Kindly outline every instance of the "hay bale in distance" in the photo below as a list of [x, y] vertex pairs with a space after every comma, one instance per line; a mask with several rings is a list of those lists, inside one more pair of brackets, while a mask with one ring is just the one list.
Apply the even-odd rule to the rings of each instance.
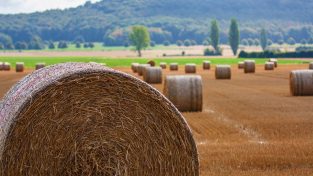
[[238, 69], [244, 69], [244, 62], [240, 61], [242, 62], [238, 62]]
[[178, 63], [171, 63], [170, 66], [170, 70], [173, 71], [178, 71]]
[[181, 75], [179, 76], [167, 76], [165, 80], [164, 89], [163, 93], [181, 112], [193, 112], [202, 111], [203, 96], [202, 93], [202, 80], [201, 76], [195, 75]]
[[185, 73], [196, 73], [196, 64], [188, 63], [190, 64], [186, 64], [185, 67]]
[[0, 171], [1, 175], [144, 175], [199, 175], [199, 166], [197, 150], [191, 131], [182, 115], [164, 96], [155, 89], [142, 81], [124, 73], [97, 64], [77, 63], [67, 63], [43, 68], [26, 77], [10, 90], [0, 105]]
[[211, 62], [209, 61], [203, 61], [203, 70], [210, 70], [211, 68]]
[[274, 62], [266, 62], [264, 66], [265, 68], [265, 70], [274, 70], [275, 66]]
[[137, 68], [137, 72], [139, 76], [143, 76], [144, 69], [147, 67], [152, 67], [148, 64], [139, 64]]
[[217, 65], [215, 71], [215, 78], [218, 79], [231, 79], [231, 66], [229, 65]]
[[313, 70], [313, 63], [312, 61], [309, 65], [309, 69]]
[[44, 63], [37, 63], [35, 67], [36, 70], [38, 70], [45, 67], [47, 65]]
[[24, 62], [16, 62], [16, 72], [23, 72], [24, 70]]
[[255, 62], [254, 60], [253, 60], [245, 60], [244, 63], [244, 73], [255, 73], [255, 67], [256, 69]]
[[167, 63], [163, 62], [162, 63], [161, 61], [160, 66], [162, 69], [166, 69], [167, 67]]
[[154, 67], [156, 64], [154, 60], [150, 60], [146, 63], [148, 64], [152, 67]]
[[153, 84], [161, 84], [162, 82], [162, 68], [160, 67], [146, 67], [143, 72], [143, 80], [148, 83]]
[[135, 73], [139, 72], [138, 71], [138, 69], [139, 63], [132, 63], [131, 66], [132, 71]]
[[7, 62], [4, 62], [3, 66], [3, 70], [6, 71], [10, 71], [11, 69], [11, 64]]
[[290, 89], [291, 95], [296, 96], [306, 96], [313, 95], [313, 70], [294, 70], [296, 71], [291, 71], [290, 76]]
[[275, 67], [275, 69], [278, 65], [278, 60], [273, 58], [271, 58], [270, 60], [269, 58], [269, 62], [273, 62]]

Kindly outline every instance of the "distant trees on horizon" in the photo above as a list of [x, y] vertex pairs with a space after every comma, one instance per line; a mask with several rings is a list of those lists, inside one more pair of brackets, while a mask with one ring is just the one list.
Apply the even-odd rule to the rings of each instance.
[[[313, 44], [313, 36], [309, 38], [304, 38], [299, 41], [292, 37], [285, 38], [283, 35], [278, 35], [277, 39], [274, 40], [270, 32], [265, 29], [261, 29], [259, 36], [252, 38], [243, 37], [244, 30], [239, 30], [239, 25], [236, 19], [231, 19], [228, 34], [228, 41], [226, 42], [230, 45], [234, 55], [236, 55], [240, 44], [246, 46], [261, 46], [263, 50], [266, 50], [267, 48], [275, 43], [279, 45], [287, 44], [292, 45], [299, 43], [303, 45]], [[211, 45], [214, 49], [216, 53], [220, 52], [219, 45], [222, 44], [226, 44], [225, 42], [221, 42], [221, 36], [225, 37], [223, 33], [220, 31], [219, 22], [216, 20], [212, 20], [210, 28], [208, 29], [208, 33], [201, 38], [195, 40], [195, 39], [190, 38], [173, 41], [173, 36], [167, 32], [154, 28], [144, 26], [140, 26], [145, 28], [146, 34], [149, 35], [149, 41], [147, 45], [153, 47], [158, 44], [162, 44], [165, 46], [175, 44], [180, 47], [184, 46], [187, 47], [202, 44], [200, 45], [207, 46]], [[95, 47], [94, 43], [90, 41], [86, 41], [83, 35], [76, 36], [73, 41], [67, 41], [63, 40], [59, 41], [45, 41], [38, 35], [32, 35], [28, 41], [13, 41], [12, 36], [0, 32], [0, 50], [10, 50], [14, 49], [19, 50], [40, 50], [46, 48], [51, 49], [64, 49], [69, 47], [69, 43], [73, 43], [75, 48], [93, 48]], [[121, 46], [128, 47], [134, 42], [129, 37], [133, 32], [133, 27], [132, 30], [122, 30], [113, 35], [107, 36], [103, 38], [103, 46]], [[153, 39], [157, 38], [157, 40]]]

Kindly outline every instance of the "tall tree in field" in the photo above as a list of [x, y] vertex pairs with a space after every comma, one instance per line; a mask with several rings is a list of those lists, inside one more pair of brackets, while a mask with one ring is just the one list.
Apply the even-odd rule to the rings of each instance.
[[138, 56], [140, 57], [142, 56], [141, 51], [149, 46], [150, 42], [150, 35], [147, 28], [143, 26], [136, 26], [132, 27], [132, 30], [129, 35], [129, 39], [131, 42], [133, 46], [135, 46], [136, 51], [138, 52]]
[[260, 39], [261, 46], [264, 52], [265, 49], [266, 50], [268, 43], [267, 37], [267, 33], [265, 29], [263, 29], [261, 30]]
[[213, 20], [211, 23], [211, 31], [210, 35], [211, 43], [214, 48], [216, 52], [219, 52], [219, 39], [220, 41], [219, 34], [219, 28], [217, 20]]
[[231, 22], [229, 33], [229, 43], [232, 49], [234, 55], [237, 55], [238, 48], [239, 46], [240, 38], [240, 34], [238, 24], [236, 19], [232, 19]]

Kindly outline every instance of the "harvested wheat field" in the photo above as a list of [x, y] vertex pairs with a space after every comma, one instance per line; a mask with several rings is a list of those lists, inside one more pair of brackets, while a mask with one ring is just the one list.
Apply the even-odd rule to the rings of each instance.
[[[203, 71], [202, 66], [197, 66], [197, 73], [202, 76], [203, 86], [203, 111], [198, 113], [183, 113], [193, 131], [199, 151], [201, 175], [211, 175], [215, 176], [234, 175], [252, 176], [261, 175], [270, 175], [279, 176], [292, 175], [302, 176], [313, 175], [313, 97], [291, 97], [289, 87], [289, 74], [291, 70], [300, 69], [307, 69], [307, 65], [281, 65], [274, 71], [269, 72], [264, 70], [264, 65], [256, 65], [256, 74], [244, 74], [243, 70], [239, 70], [236, 65], [232, 65], [232, 80], [216, 80], [214, 75], [215, 71], [215, 66], [210, 70]], [[13, 70], [9, 72], [0, 72], [0, 96], [2, 97], [10, 87], [31, 71], [26, 69], [24, 73], [17, 73]], [[163, 76], [170, 75], [184, 74], [184, 67], [180, 66], [179, 71], [170, 71], [167, 69], [163, 72]], [[138, 77], [130, 68], [117, 68], [117, 69], [134, 75]], [[163, 91], [163, 84], [154, 85], [159, 91]]]

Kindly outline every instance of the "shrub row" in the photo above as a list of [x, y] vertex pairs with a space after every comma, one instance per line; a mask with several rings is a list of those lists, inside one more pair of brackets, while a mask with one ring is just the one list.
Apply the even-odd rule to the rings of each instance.
[[274, 52], [270, 51], [258, 52], [249, 52], [241, 51], [239, 55], [239, 58], [313, 58], [313, 51], [309, 51], [293, 52]]

